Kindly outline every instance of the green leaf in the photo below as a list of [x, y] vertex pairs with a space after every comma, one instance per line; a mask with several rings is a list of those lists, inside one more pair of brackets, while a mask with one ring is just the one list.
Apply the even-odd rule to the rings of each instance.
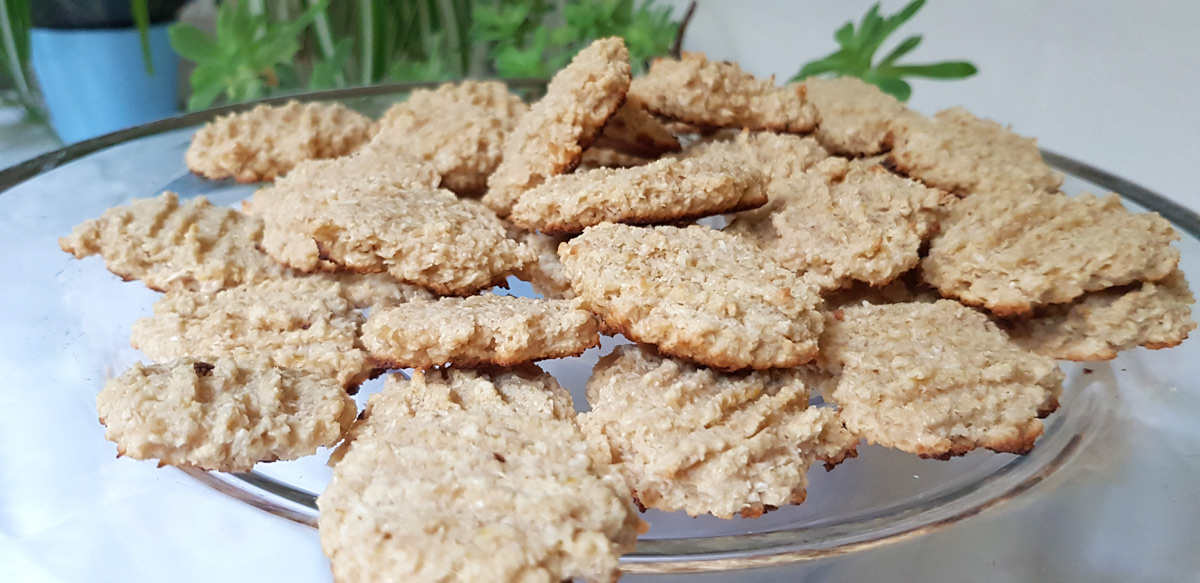
[[805, 64], [797, 74], [788, 81], [791, 82], [801, 81], [809, 77], [826, 73], [837, 72], [841, 72], [845, 67], [844, 51], [838, 51], [821, 59], [815, 60]]
[[193, 92], [201, 92], [206, 91], [211, 87], [216, 87], [221, 90], [224, 86], [224, 78], [226, 74], [225, 68], [221, 64], [213, 63], [205, 63], [197, 66], [193, 71], [189, 79]]
[[[883, 24], [883, 18], [879, 16], [880, 5], [876, 2], [868, 11], [864, 16], [859, 28], [859, 32], [857, 36], [855, 45], [861, 49], [866, 48], [875, 41], [880, 31]], [[870, 52], [864, 52], [864, 56], [869, 62]], [[887, 33], [884, 31], [883, 36], [885, 37]], [[882, 42], [882, 37], [878, 39]]]
[[154, 69], [149, 38], [150, 17], [149, 12], [148, 0], [131, 0], [131, 10], [134, 21], [139, 33], [139, 38], [147, 75], [154, 75]]
[[869, 75], [863, 79], [877, 86], [883, 91], [893, 96], [900, 101], [907, 101], [911, 94], [911, 86], [906, 82], [898, 78], [890, 77], [882, 77], [874, 75]]
[[886, 68], [892, 66], [896, 60], [910, 52], [918, 46], [922, 40], [922, 36], [918, 35], [914, 35], [907, 38], [903, 41], [884, 58], [880, 62], [876, 68]]
[[940, 79], [956, 79], [968, 77], [977, 73], [978, 69], [972, 63], [961, 61], [956, 62], [946, 62], [922, 65], [892, 66], [881, 70], [892, 76], [910, 76]]
[[201, 90], [194, 89], [192, 94], [189, 99], [187, 105], [188, 110], [193, 111], [204, 109], [210, 106], [219, 95], [224, 88], [221, 84], [215, 84], [206, 87]]
[[838, 44], [849, 49], [854, 39], [854, 26], [852, 22], [848, 22], [836, 31], [834, 37]]
[[179, 55], [198, 64], [210, 63], [220, 61], [220, 52], [216, 42], [209, 36], [193, 25], [182, 23], [177, 23], [170, 26], [168, 30], [169, 38], [172, 47]]

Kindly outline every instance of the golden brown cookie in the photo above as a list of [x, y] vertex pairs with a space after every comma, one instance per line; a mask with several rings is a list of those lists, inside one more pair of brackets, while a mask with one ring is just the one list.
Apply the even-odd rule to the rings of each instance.
[[767, 202], [766, 186], [768, 178], [762, 171], [744, 163], [744, 157], [713, 151], [702, 156], [682, 158], [665, 158], [643, 166], [625, 169], [604, 168], [553, 177], [521, 195], [509, 218], [517, 226], [550, 234], [573, 234], [603, 222], [616, 222], [632, 224], [657, 224], [690, 220], [712, 215], [755, 208]]
[[233, 178], [240, 182], [252, 182], [275, 179], [305, 160], [334, 158], [352, 153], [368, 141], [374, 133], [374, 124], [370, 119], [339, 104], [300, 103], [292, 101], [280, 106], [260, 105], [249, 111], [218, 117], [196, 132], [185, 156], [188, 167], [192, 172], [211, 179]]
[[773, 79], [759, 79], [744, 71], [736, 63], [708, 60], [704, 54], [684, 52], [680, 59], [658, 58], [653, 61], [647, 74], [634, 80], [630, 88], [630, 95], [640, 99], [651, 113], [704, 128], [743, 128], [787, 132], [809, 132], [814, 128], [816, 119], [815, 111], [805, 98], [803, 85], [776, 86]]
[[488, 192], [481, 200], [501, 217], [507, 216], [522, 192], [539, 185], [549, 177], [568, 172], [577, 166], [583, 151], [588, 147], [604, 125], [625, 100], [630, 81], [630, 70], [628, 52], [622, 39], [614, 37], [596, 41], [576, 55], [569, 65], [557, 73], [549, 84], [546, 95], [534, 105], [504, 142], [502, 161], [488, 181]]
[[817, 290], [767, 257], [756, 245], [736, 236], [701, 226], [683, 228], [664, 226], [647, 228], [607, 223], [593, 227], [559, 247], [559, 254], [573, 289], [586, 306], [600, 317], [603, 330], [656, 346], [662, 352], [725, 370], [794, 367], [814, 359], [822, 323]]
[[288, 278], [240, 286], [210, 294], [178, 291], [169, 292], [154, 304], [154, 316], [140, 319], [133, 324], [131, 344], [157, 363], [186, 357], [209, 358], [227, 356], [245, 363], [262, 361], [266, 366], [294, 368], [337, 380], [344, 387], [356, 386], [372, 374], [374, 366], [359, 345], [358, 334], [363, 318], [344, 297], [340, 283], [316, 278]]
[[487, 178], [501, 161], [503, 141], [529, 107], [518, 97], [509, 92], [506, 84], [496, 81], [469, 81], [443, 84], [435, 90], [415, 89], [406, 101], [393, 105], [381, 119], [378, 132], [367, 147], [401, 155], [426, 162], [434, 167], [440, 175], [442, 186], [461, 195], [470, 196], [480, 195], [486, 190]]
[[1140, 346], [1155, 349], [1174, 347], [1181, 343], [1196, 326], [1191, 314], [1191, 306], [1195, 300], [1181, 271], [1177, 269], [1164, 279], [1088, 293], [1069, 304], [1059, 304], [1036, 310], [1033, 317], [998, 322], [1017, 344], [1040, 354], [1059, 359], [1078, 361], [1110, 360], [1116, 357], [1118, 352]]
[[769, 211], [738, 214], [725, 230], [753, 240], [781, 265], [794, 271], [824, 289], [847, 287], [857, 280], [881, 287], [917, 265], [919, 247], [931, 234], [937, 223], [935, 213], [947, 197], [943, 193], [906, 178], [891, 173], [879, 166], [859, 166], [841, 158], [828, 158], [810, 171], [772, 182], [774, 197]]
[[960, 195], [1027, 190], [1054, 192], [1061, 186], [1062, 177], [1043, 161], [1035, 139], [1022, 137], [996, 122], [975, 117], [963, 108], [953, 108], [936, 113], [931, 119], [912, 112], [906, 112], [892, 120], [894, 138], [890, 158], [897, 169], [932, 186]]
[[531, 284], [534, 290], [547, 299], [573, 299], [575, 295], [565, 274], [557, 251], [560, 244], [569, 238], [565, 236], [553, 236], [535, 232], [521, 231], [515, 236], [537, 254], [536, 262], [528, 265], [525, 272], [519, 276]]
[[137, 364], [119, 376], [108, 380], [97, 398], [97, 408], [106, 438], [117, 444], [119, 455], [141, 460], [156, 459], [161, 464], [230, 472], [247, 472], [258, 462], [296, 459], [337, 443], [355, 420], [357, 412], [354, 402], [336, 381], [289, 368], [261, 368], [243, 365], [228, 357], [209, 359], [185, 358], [158, 365]]
[[605, 124], [603, 130], [593, 143], [593, 147], [606, 148], [634, 156], [653, 158], [668, 152], [678, 152], [681, 148], [679, 141], [661, 122], [646, 111], [643, 103], [635, 97], [629, 97]]
[[929, 253], [921, 264], [924, 279], [946, 296], [956, 298], [968, 304], [982, 306], [1003, 317], [1031, 314], [1035, 306], [1070, 302], [1084, 293], [1140, 281], [1156, 281], [1167, 276], [1179, 262], [1179, 251], [1169, 244], [1180, 237], [1167, 221], [1155, 213], [1129, 213], [1115, 194], [1100, 198], [1087, 194], [1071, 198], [1056, 193], [1006, 192], [968, 197], [955, 205], [941, 224], [941, 233], [932, 240]]
[[1022, 454], [1029, 452], [1044, 429], [1039, 418], [1055, 410], [1064, 376], [1055, 361], [1019, 347], [981, 313], [948, 299], [931, 303], [908, 303], [846, 307], [828, 317], [821, 339], [821, 366], [840, 375], [830, 397], [839, 407], [847, 429], [871, 442], [932, 458], [946, 459], [979, 448]]
[[590, 458], [585, 440], [575, 424], [569, 395], [549, 376], [532, 365], [508, 371], [484, 372], [450, 369], [414, 373], [412, 381], [390, 376], [382, 393], [372, 396], [364, 420], [356, 424], [355, 439], [340, 452], [331, 483], [318, 499], [320, 537], [336, 580], [342, 583], [443, 581], [554, 582], [578, 578], [612, 583], [619, 575], [618, 556], [632, 550], [641, 524], [618, 477]]
[[436, 301], [412, 303], [374, 310], [363, 327], [362, 341], [374, 360], [390, 368], [427, 368], [449, 364], [466, 367], [486, 364], [508, 366], [550, 358], [576, 356], [599, 342], [596, 321], [590, 313], [565, 300], [551, 300], [484, 294], [465, 298], [442, 298]]
[[722, 518], [758, 516], [770, 508], [804, 502], [808, 468], [819, 459], [831, 466], [856, 455], [857, 438], [848, 432], [833, 409], [809, 407], [809, 389], [826, 379], [820, 372], [810, 367], [727, 374], [655, 354], [651, 348], [621, 345], [598, 362], [586, 389], [591, 411], [580, 416], [580, 423], [597, 457], [621, 473], [641, 506], [669, 511], [684, 510], [690, 515], [711, 514]]
[[905, 109], [903, 104], [877, 87], [854, 77], [839, 77], [830, 79], [810, 78], [803, 81], [807, 100], [816, 111], [817, 125], [814, 135], [821, 145], [833, 152], [855, 156], [866, 156], [878, 154], [891, 146], [891, 122]]
[[179, 290], [210, 292], [246, 283], [285, 276], [286, 270], [255, 248], [262, 237], [262, 222], [226, 207], [214, 206], [204, 197], [197, 197], [181, 205], [175, 192], [165, 192], [158, 197], [134, 200], [131, 204], [108, 209], [99, 218], [88, 220], [75, 227], [70, 235], [59, 240], [60, 248], [78, 258], [99, 254], [110, 271], [126, 280], [141, 280], [149, 287], [158, 291]]

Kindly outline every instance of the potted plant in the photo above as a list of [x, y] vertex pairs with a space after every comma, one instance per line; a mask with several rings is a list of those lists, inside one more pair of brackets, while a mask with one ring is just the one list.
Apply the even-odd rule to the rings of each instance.
[[32, 28], [29, 35], [31, 62], [53, 127], [64, 142], [70, 143], [175, 114], [178, 110], [177, 84], [178, 76], [178, 58], [170, 46], [167, 29], [186, 0], [39, 0], [29, 4]]

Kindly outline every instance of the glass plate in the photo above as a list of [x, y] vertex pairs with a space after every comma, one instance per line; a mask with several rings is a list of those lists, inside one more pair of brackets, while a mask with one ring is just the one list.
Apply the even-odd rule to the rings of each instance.
[[[1028, 457], [978, 451], [949, 461], [933, 461], [874, 446], [861, 446], [859, 456], [828, 473], [814, 468], [806, 504], [773, 511], [760, 518], [724, 520], [651, 511], [644, 514], [652, 527], [622, 564], [628, 573], [696, 572], [748, 567], [775, 567], [752, 572], [760, 576], [831, 573], [833, 578], [977, 575], [979, 579], [1064, 579], [1115, 580], [1200, 571], [1193, 525], [1200, 522], [1200, 395], [1194, 379], [1200, 368], [1200, 347], [1189, 341], [1177, 349], [1154, 352], [1134, 349], [1107, 363], [1064, 364], [1068, 379], [1060, 410], [1047, 420], [1046, 432]], [[203, 180], [188, 173], [182, 157], [196, 125], [241, 106], [186, 115], [70, 146], [0, 173], [0, 244], [29, 252], [3, 255], [4, 273], [24, 275], [20, 283], [4, 287], [4, 353], [45, 346], [16, 367], [69, 366], [60, 389], [73, 407], [91, 407], [103, 380], [143, 357], [128, 346], [129, 325], [149, 312], [157, 294], [107, 273], [98, 257], [79, 262], [58, 251], [54, 242], [74, 225], [119, 204], [172, 189], [185, 198], [206, 195], [216, 204], [232, 205], [253, 193], [254, 186]], [[323, 453], [303, 460], [261, 465], [249, 474], [185, 473], [206, 486], [288, 520], [315, 525], [314, 498], [330, 476]], [[1180, 229], [1183, 271], [1194, 277], [1200, 274], [1200, 217], [1140, 187], [1064, 157], [1047, 152], [1047, 161], [1067, 174], [1066, 193], [1119, 191], [1131, 209], [1159, 211]], [[339, 101], [374, 116], [417, 84], [309, 94], [302, 99]], [[581, 357], [541, 363], [584, 405], [582, 387], [596, 359], [618, 341], [609, 339]], [[357, 398], [360, 405], [382, 385], [379, 380], [364, 385]], [[51, 307], [24, 311], [21, 306], [42, 306], [46, 294], [59, 296]], [[533, 294], [526, 284], [513, 280], [510, 293]]]

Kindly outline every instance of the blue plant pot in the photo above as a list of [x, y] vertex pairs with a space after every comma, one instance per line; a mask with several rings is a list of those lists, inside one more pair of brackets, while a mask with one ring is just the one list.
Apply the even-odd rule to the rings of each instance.
[[149, 37], [154, 74], [147, 73], [138, 30], [134, 28], [110, 29], [31, 29], [31, 61], [49, 113], [51, 124], [65, 144], [76, 142], [177, 114], [178, 57], [170, 47], [166, 24], [150, 26]]

